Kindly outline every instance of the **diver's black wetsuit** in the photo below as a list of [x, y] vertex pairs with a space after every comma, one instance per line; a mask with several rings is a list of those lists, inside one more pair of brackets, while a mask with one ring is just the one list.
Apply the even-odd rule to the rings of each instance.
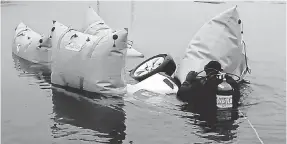
[[[223, 81], [221, 80], [216, 78], [216, 76], [211, 76], [206, 79], [196, 79], [196, 73], [194, 72], [190, 72], [193, 73], [190, 77], [186, 79], [180, 87], [177, 93], [177, 98], [183, 102], [187, 102], [192, 105], [193, 108], [201, 111], [207, 109], [211, 108], [212, 109], [216, 109], [216, 100], [217, 86]], [[233, 87], [235, 94], [234, 92], [233, 101], [233, 107], [237, 107], [238, 106], [239, 96], [239, 88], [237, 82], [231, 77], [227, 75], [226, 76], [226, 81]]]
[[[217, 106], [217, 99], [218, 85], [224, 81], [218, 78], [217, 74], [222, 71], [221, 64], [217, 61], [211, 61], [203, 68], [207, 76], [204, 78], [197, 78], [198, 73], [192, 71], [187, 74], [185, 81], [181, 84], [181, 83], [175, 76], [175, 80], [179, 88], [177, 94], [177, 98], [182, 101], [188, 103], [183, 105], [183, 110], [188, 111], [199, 114], [199, 119], [207, 122], [207, 124], [213, 128], [217, 122], [217, 117], [219, 112]], [[234, 89], [233, 94], [233, 108], [238, 108], [238, 102], [240, 97], [239, 86], [235, 80], [231, 77], [225, 74], [226, 82]], [[231, 119], [234, 120], [238, 118], [238, 114], [236, 114], [236, 110], [231, 112]]]

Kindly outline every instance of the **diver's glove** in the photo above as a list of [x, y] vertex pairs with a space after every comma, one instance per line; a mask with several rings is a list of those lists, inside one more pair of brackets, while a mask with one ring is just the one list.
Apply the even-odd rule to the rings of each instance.
[[191, 71], [187, 74], [186, 79], [185, 81], [189, 83], [190, 84], [195, 81], [196, 81], [196, 76], [197, 78], [198, 73], [194, 71]]

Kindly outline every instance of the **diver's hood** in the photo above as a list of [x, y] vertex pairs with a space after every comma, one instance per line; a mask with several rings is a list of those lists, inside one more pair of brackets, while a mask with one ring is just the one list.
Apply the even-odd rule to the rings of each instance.
[[245, 74], [245, 70], [246, 66], [245, 55], [241, 52], [243, 52], [241, 21], [237, 10], [237, 6], [229, 9], [211, 19], [211, 20], [203, 25], [190, 42], [187, 48], [183, 59], [175, 76], [182, 82], [186, 79], [185, 78], [189, 71], [194, 71], [198, 72], [203, 70], [205, 65], [210, 61], [215, 60], [219, 61], [221, 63], [223, 71], [226, 72], [238, 75], [242, 78]]

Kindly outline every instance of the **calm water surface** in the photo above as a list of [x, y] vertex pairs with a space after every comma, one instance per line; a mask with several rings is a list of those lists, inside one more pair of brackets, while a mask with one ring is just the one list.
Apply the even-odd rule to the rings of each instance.
[[[239, 13], [244, 24], [244, 35], [247, 45], [247, 53], [252, 73], [246, 77], [252, 84], [242, 86], [242, 94], [240, 110], [246, 114], [258, 132], [264, 143], [272, 143], [281, 144], [286, 143], [286, 127], [285, 123], [286, 83], [286, 4], [282, 4], [267, 2], [231, 2], [219, 4], [214, 4], [190, 2], [143, 2], [137, 1], [107, 2], [92, 2], [19, 2], [13, 5], [1, 5], [1, 41], [2, 113], [2, 144], [45, 144], [116, 143], [150, 144], [219, 143], [236, 143], [251, 144], [260, 143], [247, 121], [240, 117], [232, 121], [218, 123], [217, 129], [209, 129], [204, 121], [196, 121], [197, 117], [181, 106], [174, 96], [157, 97], [151, 101], [143, 98], [132, 98], [132, 96], [126, 96], [122, 98], [101, 96], [93, 93], [84, 93], [51, 86], [50, 81], [50, 72], [48, 67], [33, 64], [12, 55], [11, 46], [14, 30], [18, 23], [22, 21], [39, 33], [48, 34], [52, 25], [52, 20], [57, 20], [66, 25], [71, 25], [75, 28], [81, 28], [85, 10], [89, 4], [93, 6], [104, 20], [114, 29], [126, 27], [130, 28], [130, 39], [134, 40], [135, 48], [144, 53], [147, 58], [160, 53], [170, 53], [178, 64], [183, 55], [184, 51], [192, 37], [203, 24], [217, 14], [237, 4], [239, 8]], [[127, 70], [133, 68], [144, 59], [128, 60], [127, 65]], [[128, 76], [129, 82], [134, 83]]]

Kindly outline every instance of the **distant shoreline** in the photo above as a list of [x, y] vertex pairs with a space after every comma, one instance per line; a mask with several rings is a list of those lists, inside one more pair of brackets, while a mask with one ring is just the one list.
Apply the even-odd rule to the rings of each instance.
[[[233, 1], [225, 0], [193, 0], [193, 2], [198, 3], [214, 4], [222, 4], [230, 2], [234, 2]], [[265, 3], [266, 2], [272, 4], [286, 4], [286, 1], [282, 0], [265, 1], [247, 0], [242, 0], [244, 1], [239, 1], [241, 2], [254, 3], [261, 2]], [[10, 0], [1, 0], [1, 5], [4, 4], [11, 4], [14, 2]], [[36, 2], [38, 2], [42, 1], [40, 0], [38, 1]], [[20, 2], [18, 1], [13, 1], [16, 2]]]
[[12, 1], [5, 0], [1, 0], [1, 4], [10, 3]]
[[[225, 0], [195, 0], [192, 2], [199, 3], [214, 4], [222, 4], [230, 2], [234, 2], [233, 1]], [[262, 3], [266, 2], [272, 4], [286, 4], [286, 1], [282, 0], [267, 1], [263, 1], [249, 0], [244, 0], [239, 2], [243, 2], [252, 3], [264, 2]]]
[[12, 6], [13, 5], [17, 5], [21, 3], [21, 1], [17, 1], [5, 0], [1, 0], [1, 7]]

